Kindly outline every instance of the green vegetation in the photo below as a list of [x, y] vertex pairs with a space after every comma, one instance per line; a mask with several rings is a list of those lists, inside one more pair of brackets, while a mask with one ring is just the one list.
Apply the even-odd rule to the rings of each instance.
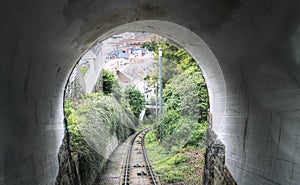
[[84, 184], [93, 184], [94, 180], [105, 164], [108, 157], [106, 151], [105, 151], [110, 141], [116, 139], [120, 142], [124, 141], [134, 130], [134, 123], [130, 117], [134, 117], [132, 112], [130, 116], [127, 113], [113, 96], [107, 96], [103, 94], [95, 93], [84, 97], [73, 102], [69, 101], [65, 101], [65, 113], [67, 120], [70, 139], [69, 143], [72, 156], [78, 159], [79, 169], [81, 179]]
[[[178, 183], [193, 184], [201, 184], [203, 160], [203, 153], [205, 146], [205, 134], [208, 105], [208, 95], [206, 85], [201, 72], [194, 60], [183, 50], [165, 41], [158, 43], [152, 42], [143, 45], [150, 50], [157, 51], [158, 47], [161, 47], [163, 51], [163, 116], [157, 119], [153, 125], [154, 129], [146, 135], [146, 144], [149, 155], [155, 171], [159, 176], [162, 184]], [[78, 165], [81, 180], [83, 184], [92, 184], [94, 180], [105, 164], [109, 156], [106, 151], [107, 145], [110, 141], [122, 142], [129, 136], [138, 125], [138, 118], [141, 112], [145, 107], [145, 98], [140, 92], [132, 87], [127, 87], [123, 93], [118, 83], [111, 72], [103, 70], [100, 78], [99, 87], [95, 88], [96, 93], [81, 97], [80, 99], [66, 100], [64, 105], [67, 120], [72, 158]], [[157, 81], [158, 77], [157, 72], [153, 72], [144, 78], [153, 86]], [[84, 75], [88, 69], [82, 67], [81, 71]], [[100, 88], [103, 92], [98, 92]], [[149, 110], [146, 115], [151, 113]]]
[[95, 150], [89, 146], [80, 132], [78, 123], [75, 119], [74, 103], [67, 101], [65, 103], [65, 112], [68, 124], [69, 137], [71, 154], [73, 157], [78, 159], [79, 167], [79, 172], [83, 181], [89, 182], [95, 176], [98, 171], [97, 168], [103, 166], [103, 158], [102, 156], [97, 154]]
[[[154, 166], [156, 172], [159, 176], [162, 184], [181, 182], [188, 184], [201, 184], [201, 172], [203, 164], [203, 160], [198, 161], [196, 167], [192, 161], [199, 159], [193, 157], [195, 153], [202, 155], [205, 148], [205, 133], [207, 120], [208, 100], [208, 91], [201, 71], [191, 56], [182, 49], [177, 48], [176, 46], [165, 41], [160, 42], [162, 43], [157, 43], [155, 47], [156, 52], [159, 46], [163, 51], [163, 97], [163, 116], [156, 121], [154, 125], [154, 130], [147, 134], [146, 139], [147, 150], [149, 150], [149, 155]], [[156, 77], [155, 75], [148, 75], [146, 81], [154, 81]], [[200, 174], [194, 176], [195, 172]]]
[[145, 107], [145, 98], [143, 94], [138, 90], [137, 90], [133, 87], [132, 86], [128, 86], [125, 90], [125, 100], [127, 100], [134, 115], [138, 118], [141, 112]]
[[89, 66], [80, 66], [80, 70], [82, 75], [83, 75], [84, 77], [87, 72], [89, 68]]
[[107, 95], [111, 94], [118, 95], [119, 97], [120, 93], [120, 87], [116, 78], [115, 78], [113, 73], [109, 71], [105, 70], [102, 70], [102, 81], [103, 93]]
[[156, 46], [156, 42], [152, 41], [150, 42], [144, 42], [141, 46], [141, 48], [144, 48], [149, 50], [150, 51], [154, 51]]
[[191, 147], [181, 148], [183, 149], [175, 151], [173, 150], [171, 151], [162, 145], [159, 145], [158, 141], [155, 139], [155, 135], [154, 131], [151, 131], [146, 134], [145, 140], [147, 148], [147, 152], [150, 158], [156, 174], [158, 175], [160, 180], [161, 184], [166, 185], [164, 184], [178, 183], [183, 182], [183, 184], [201, 184], [202, 178], [202, 167], [204, 163], [203, 156], [203, 152], [199, 149]]
[[105, 151], [109, 148], [108, 144], [123, 142], [130, 134], [134, 132], [135, 127], [138, 126], [138, 120], [136, 117], [145, 103], [144, 96], [138, 91], [134, 89], [131, 89], [126, 92], [121, 92], [118, 82], [115, 78], [112, 73], [104, 70], [102, 78], [103, 89], [103, 93], [95, 93], [84, 96], [78, 99], [69, 100], [65, 100], [64, 106], [65, 114], [67, 120], [69, 136], [69, 144], [72, 158], [78, 165], [81, 182], [84, 184], [93, 184], [94, 180], [106, 163], [111, 151]]

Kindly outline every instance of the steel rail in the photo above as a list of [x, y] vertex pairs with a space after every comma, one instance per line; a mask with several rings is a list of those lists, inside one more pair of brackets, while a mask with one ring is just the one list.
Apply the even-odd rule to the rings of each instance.
[[129, 185], [129, 174], [130, 162], [132, 150], [134, 143], [137, 137], [142, 133], [143, 133], [142, 138], [141, 144], [142, 148], [143, 156], [146, 163], [147, 168], [150, 175], [152, 181], [154, 185], [157, 185], [157, 183], [152, 169], [148, 157], [146, 150], [146, 148], [144, 144], [144, 139], [147, 132], [151, 130], [151, 128], [147, 128], [149, 129], [146, 129], [137, 133], [134, 137], [131, 142], [131, 145], [129, 147], [126, 159], [125, 168], [124, 181], [123, 185]]
[[132, 147], [136, 138], [142, 131], [141, 131], [137, 133], [132, 140], [130, 147], [129, 147], [127, 155], [126, 160], [125, 168], [124, 181], [123, 185], [129, 185], [128, 181], [129, 171], [129, 167], [130, 159], [131, 155]]
[[144, 157], [145, 160], [147, 165], [146, 165], [150, 174], [152, 181], [154, 185], [157, 185], [155, 177], [154, 177], [152, 168], [150, 164], [146, 150], [146, 148], [144, 144], [144, 137], [147, 133], [147, 132], [151, 130], [152, 129], [147, 129], [144, 135], [143, 134], [142, 142], [142, 146]]

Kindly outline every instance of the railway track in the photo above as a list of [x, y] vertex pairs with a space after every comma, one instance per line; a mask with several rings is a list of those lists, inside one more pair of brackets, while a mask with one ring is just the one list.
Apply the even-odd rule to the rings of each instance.
[[146, 149], [144, 143], [144, 138], [145, 134], [151, 129], [147, 129], [145, 130], [140, 132], [136, 134], [136, 135], [133, 139], [128, 151], [125, 164], [124, 172], [124, 176], [122, 185], [152, 185], [150, 184], [158, 185], [160, 184], [158, 179], [154, 174], [149, 160], [147, 154]]

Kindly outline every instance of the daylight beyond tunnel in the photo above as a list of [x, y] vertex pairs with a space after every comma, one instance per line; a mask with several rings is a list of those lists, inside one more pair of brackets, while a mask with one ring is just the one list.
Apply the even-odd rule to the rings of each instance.
[[[65, 92], [64, 111], [68, 126], [67, 130], [69, 134], [65, 136], [64, 142], [59, 154], [60, 168], [56, 183], [63, 184], [104, 184], [126, 184], [127, 178], [123, 178], [124, 173], [130, 175], [128, 184], [140, 184], [151, 176], [147, 171], [153, 171], [158, 174], [154, 180], [163, 184], [174, 183], [202, 184], [203, 174], [205, 143], [205, 136], [209, 104], [207, 87], [201, 71], [194, 59], [185, 51], [159, 35], [143, 32], [126, 32], [96, 43], [78, 62], [69, 77]], [[125, 165], [125, 155], [119, 155], [129, 150], [126, 146], [131, 138], [134, 130], [138, 131], [146, 128], [153, 128], [146, 135], [144, 144], [150, 160], [152, 165], [152, 170], [146, 168], [146, 162], [139, 157], [142, 152], [136, 148], [127, 155], [132, 155]], [[206, 168], [207, 174], [215, 173], [206, 179], [217, 179], [223, 175], [212, 172], [213, 166], [208, 164]], [[222, 173], [224, 167], [224, 163], [216, 164]], [[135, 171], [139, 172], [143, 171], [143, 176], [135, 176]], [[64, 145], [68, 146], [71, 156], [66, 156], [67, 150]], [[129, 173], [124, 172], [124, 166], [128, 167]], [[76, 168], [71, 164], [76, 164]]]

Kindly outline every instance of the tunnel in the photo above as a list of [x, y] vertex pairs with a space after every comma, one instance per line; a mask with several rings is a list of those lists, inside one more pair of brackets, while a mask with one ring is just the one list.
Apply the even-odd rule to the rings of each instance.
[[208, 86], [212, 128], [225, 147], [225, 163], [230, 173], [238, 184], [281, 184], [296, 185], [300, 183], [300, 2], [296, 0], [281, 1], [277, 0], [196, 0], [184, 1], [114, 0], [106, 1], [87, 0], [43, 1], [33, 0], [27, 1], [14, 0], [5, 2], [1, 7], [1, 55], [0, 82], [2, 89], [0, 93], [0, 184], [55, 184], [58, 168], [58, 152], [64, 136], [64, 119], [63, 108], [64, 90], [68, 77], [77, 61], [97, 41], [103, 40], [115, 34], [131, 31], [148, 32], [159, 34], [187, 50], [197, 62], [202, 70]]

